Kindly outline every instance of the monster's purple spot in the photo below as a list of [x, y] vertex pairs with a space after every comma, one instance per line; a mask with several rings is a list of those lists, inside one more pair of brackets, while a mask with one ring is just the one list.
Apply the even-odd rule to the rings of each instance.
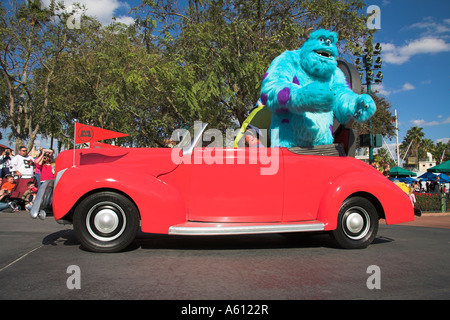
[[293, 82], [295, 84], [300, 85], [298, 78], [295, 76], [294, 75]]
[[290, 123], [290, 120], [287, 118], [283, 119], [282, 119], [281, 123], [285, 123], [286, 124]]
[[346, 84], [349, 89], [352, 89], [352, 86], [346, 78]]
[[330, 125], [329, 127], [332, 137], [333, 135], [333, 125]]
[[264, 80], [268, 75], [267, 71], [264, 75], [262, 80], [264, 81]]
[[277, 98], [280, 105], [286, 105], [289, 100], [290, 94], [290, 89], [287, 87], [283, 89], [278, 93]]
[[264, 93], [263, 92], [260, 96], [261, 102], [265, 105], [267, 104], [268, 96]]
[[280, 113], [278, 114], [283, 113], [287, 113], [289, 111], [288, 108], [278, 108], [276, 111], [276, 113]]

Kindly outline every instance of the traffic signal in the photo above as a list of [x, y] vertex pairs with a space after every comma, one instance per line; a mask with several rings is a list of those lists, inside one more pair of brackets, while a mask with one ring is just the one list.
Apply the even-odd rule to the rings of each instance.
[[382, 135], [380, 134], [374, 134], [373, 137], [373, 147], [381, 147], [382, 145]]
[[374, 134], [368, 133], [370, 134], [363, 134], [359, 136], [360, 138], [360, 146], [363, 147], [381, 147], [382, 145], [382, 135], [380, 134]]

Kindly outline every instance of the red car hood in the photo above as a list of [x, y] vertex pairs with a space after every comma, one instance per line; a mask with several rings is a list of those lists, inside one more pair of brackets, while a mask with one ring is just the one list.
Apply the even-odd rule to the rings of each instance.
[[[156, 176], [172, 171], [179, 165], [179, 161], [172, 161], [172, 153], [179, 149], [161, 148], [112, 148], [110, 149], [78, 149], [75, 153], [75, 166], [83, 166], [104, 164], [113, 166], [112, 170], [130, 170], [131, 167], [134, 173], [141, 171]], [[73, 166], [74, 163], [73, 150], [67, 150], [58, 155], [55, 168], [56, 173], [62, 170]]]

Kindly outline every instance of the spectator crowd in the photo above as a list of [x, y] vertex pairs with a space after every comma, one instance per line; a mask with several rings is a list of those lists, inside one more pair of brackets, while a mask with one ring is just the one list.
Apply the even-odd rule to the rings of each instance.
[[[0, 198], [0, 211], [10, 207], [15, 211], [19, 211], [19, 208], [23, 208], [28, 211], [30, 210], [39, 187], [45, 180], [54, 180], [53, 154], [53, 150], [39, 148], [39, 155], [35, 158], [30, 156], [26, 147], [22, 145], [19, 149], [19, 154], [15, 155], [11, 149], [5, 149], [0, 157], [0, 173], [1, 177]], [[17, 199], [11, 199], [15, 190], [15, 195], [20, 197]], [[20, 187], [23, 190], [16, 190]], [[25, 182], [20, 184], [21, 180]]]

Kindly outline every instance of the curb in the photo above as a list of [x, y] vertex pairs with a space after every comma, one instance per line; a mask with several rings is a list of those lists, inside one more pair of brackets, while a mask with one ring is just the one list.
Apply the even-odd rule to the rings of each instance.
[[450, 216], [450, 212], [422, 212], [422, 217], [427, 216]]

